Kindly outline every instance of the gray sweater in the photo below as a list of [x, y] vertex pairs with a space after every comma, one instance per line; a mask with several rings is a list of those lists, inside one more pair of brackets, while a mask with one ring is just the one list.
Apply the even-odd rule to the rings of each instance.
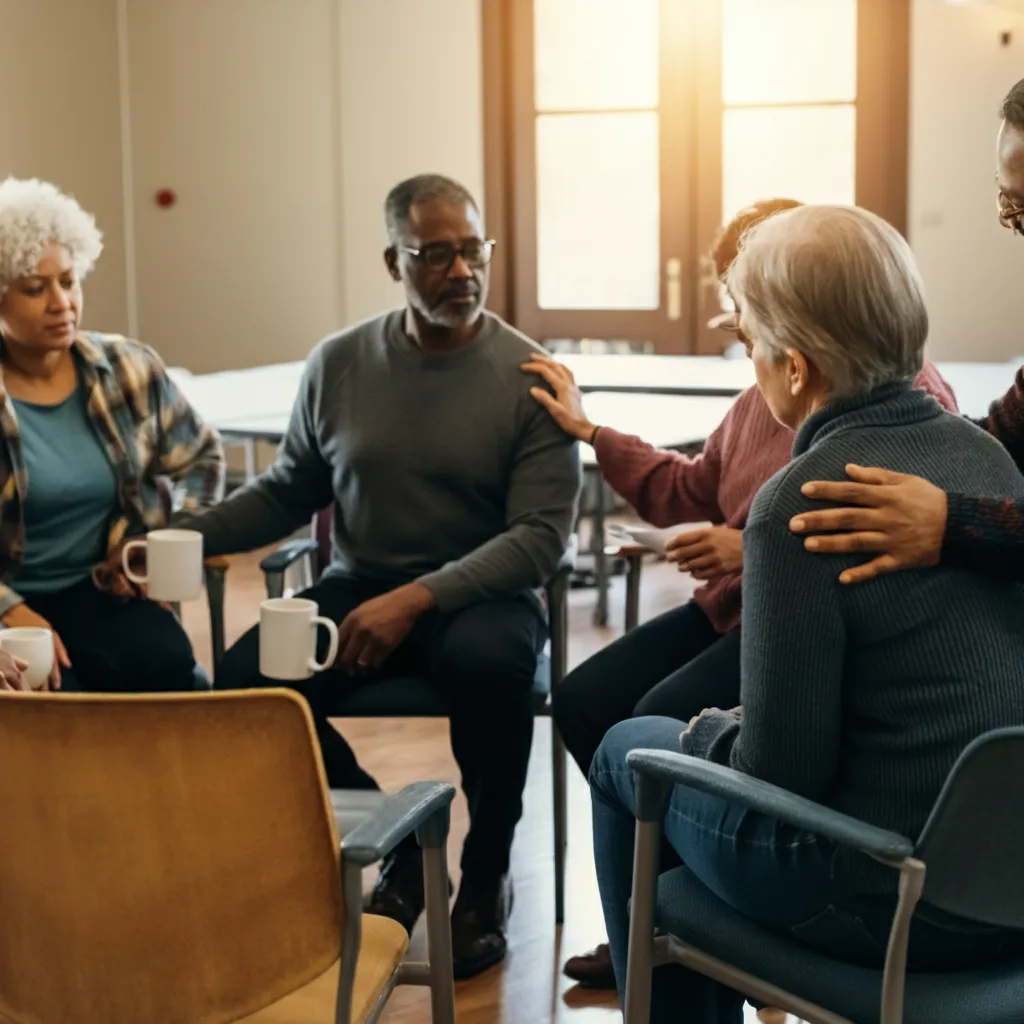
[[[900, 572], [852, 587], [837, 583], [842, 568], [863, 562], [863, 556], [823, 556], [807, 552], [788, 526], [791, 517], [814, 506], [799, 490], [810, 479], [844, 479], [844, 465], [853, 462], [922, 476], [948, 491], [1024, 497], [1024, 480], [1002, 445], [970, 423], [942, 411], [936, 401], [906, 384], [893, 384], [865, 396], [836, 403], [807, 420], [795, 438], [792, 462], [766, 483], [756, 497], [744, 535], [744, 600], [742, 648], [741, 716], [725, 711], [705, 716], [683, 740], [683, 751], [732, 767], [876, 825], [916, 838], [957, 756], [977, 736], [993, 728], [1024, 724], [1024, 587], [949, 567]], [[841, 859], [847, 879], [861, 892], [890, 892], [896, 887], [896, 872], [845, 852]]]
[[328, 573], [352, 576], [390, 586], [418, 580], [431, 589], [439, 609], [448, 612], [478, 601], [516, 596], [537, 589], [554, 573], [571, 537], [580, 482], [578, 449], [528, 393], [536, 379], [525, 376], [518, 366], [539, 347], [490, 313], [470, 346], [448, 354], [425, 354], [404, 334], [403, 311], [395, 311], [325, 339], [310, 355], [287, 431], [273, 467], [213, 509], [186, 522], [203, 534], [208, 556], [252, 550], [291, 535], [321, 509], [334, 502], [333, 557]]

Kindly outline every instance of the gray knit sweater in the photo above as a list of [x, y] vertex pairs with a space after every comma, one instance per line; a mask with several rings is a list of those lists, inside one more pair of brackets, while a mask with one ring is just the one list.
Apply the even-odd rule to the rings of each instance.
[[578, 448], [529, 393], [538, 380], [522, 373], [520, 365], [540, 350], [533, 342], [488, 312], [475, 339], [466, 347], [447, 354], [424, 353], [405, 335], [400, 309], [325, 339], [309, 357], [289, 425], [273, 467], [211, 510], [181, 523], [203, 533], [207, 555], [253, 550], [287, 536], [333, 502], [333, 560], [326, 572], [396, 586], [417, 579], [431, 590], [441, 612], [452, 612], [472, 603], [531, 593], [555, 573], [571, 534], [580, 479]]
[[[683, 740], [684, 752], [722, 763], [881, 827], [916, 838], [957, 756], [977, 736], [996, 727], [1024, 724], [1024, 587], [949, 567], [895, 573], [861, 585], [845, 587], [836, 580], [843, 568], [864, 561], [862, 556], [824, 556], [804, 551], [802, 539], [789, 532], [790, 518], [814, 506], [799, 490], [810, 479], [844, 479], [844, 466], [851, 462], [919, 475], [948, 491], [1024, 497], [1024, 479], [1003, 447], [972, 424], [942, 411], [933, 399], [903, 383], [884, 386], [867, 396], [838, 402], [814, 415], [796, 434], [792, 462], [767, 482], [756, 497], [744, 535], [744, 615], [742, 645], [742, 715], [724, 711], [705, 716]], [[897, 873], [850, 854], [842, 860], [847, 880], [862, 893], [894, 890]]]

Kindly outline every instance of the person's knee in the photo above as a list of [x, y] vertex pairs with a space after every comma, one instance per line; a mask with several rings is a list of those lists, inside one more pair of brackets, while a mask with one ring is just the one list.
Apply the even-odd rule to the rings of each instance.
[[551, 709], [552, 717], [559, 731], [563, 736], [572, 735], [577, 731], [581, 721], [590, 716], [593, 710], [595, 697], [589, 676], [578, 671], [570, 672], [553, 690], [551, 696]]
[[605, 735], [592, 762], [590, 774], [591, 785], [595, 785], [600, 776], [629, 772], [626, 757], [629, 752], [636, 749], [654, 749], [680, 752], [680, 736], [686, 725], [675, 719], [663, 717], [645, 717], [625, 720], [611, 727]]
[[485, 635], [461, 636], [457, 643], [448, 643], [440, 660], [439, 670], [445, 682], [458, 692], [477, 696], [500, 703], [520, 703], [524, 700], [529, 701], [537, 668], [538, 654], [526, 641], [503, 639]]

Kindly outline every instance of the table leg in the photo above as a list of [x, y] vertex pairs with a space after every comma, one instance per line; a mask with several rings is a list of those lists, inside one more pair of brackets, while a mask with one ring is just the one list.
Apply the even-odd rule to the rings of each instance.
[[594, 560], [597, 599], [593, 619], [595, 626], [606, 626], [608, 621], [608, 565], [605, 550], [605, 483], [602, 475], [597, 473], [597, 492], [592, 522], [591, 541], [591, 550]]

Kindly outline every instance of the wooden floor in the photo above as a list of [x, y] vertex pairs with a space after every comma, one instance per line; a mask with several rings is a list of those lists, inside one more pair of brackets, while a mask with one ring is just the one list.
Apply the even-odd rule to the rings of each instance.
[[[569, 771], [569, 838], [565, 926], [557, 930], [554, 924], [552, 853], [552, 824], [549, 720], [540, 719], [537, 725], [523, 816], [512, 852], [516, 902], [509, 929], [510, 950], [505, 964], [457, 987], [459, 1024], [594, 1024], [622, 1020], [614, 994], [588, 992], [573, 986], [560, 972], [565, 957], [586, 950], [605, 938], [592, 859], [589, 793], [584, 779], [573, 764]], [[407, 782], [422, 779], [458, 781], [458, 772], [450, 751], [446, 720], [341, 720], [338, 724], [364, 765], [386, 790], [398, 789]], [[569, 658], [574, 665], [621, 634], [623, 580], [613, 582], [611, 613], [614, 626], [600, 629], [592, 625], [593, 590], [571, 592]], [[263, 593], [257, 555], [234, 559], [228, 578], [227, 633], [229, 642], [255, 622]], [[680, 603], [690, 597], [692, 582], [664, 564], [645, 567], [642, 608], [645, 619]], [[408, 1024], [430, 1021], [427, 990], [406, 988], [395, 992], [382, 1019], [388, 1024]], [[184, 608], [184, 619], [201, 661], [209, 665], [209, 633], [205, 605], [198, 602]], [[466, 808], [461, 793], [455, 804], [448, 853], [453, 876], [457, 879], [458, 858], [466, 828]], [[425, 950], [421, 928], [414, 937], [414, 949]]]

